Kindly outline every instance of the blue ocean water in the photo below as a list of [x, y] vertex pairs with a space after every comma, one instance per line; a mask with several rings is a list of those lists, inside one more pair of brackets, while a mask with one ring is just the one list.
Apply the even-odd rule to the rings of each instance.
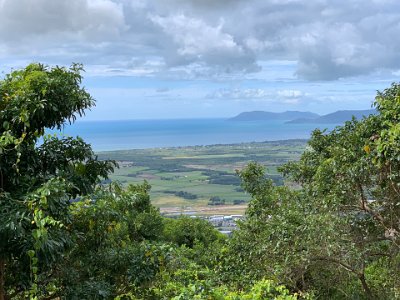
[[328, 129], [332, 129], [335, 125], [327, 124], [285, 124], [284, 121], [271, 121], [235, 122], [224, 119], [178, 119], [174, 120], [132, 120], [110, 121], [79, 121], [72, 125], [66, 125], [62, 133], [69, 136], [81, 136], [86, 142], [91, 143], [92, 147], [95, 151], [118, 150], [186, 146], [220, 144], [268, 141], [290, 139], [308, 139], [311, 133], [315, 128]]

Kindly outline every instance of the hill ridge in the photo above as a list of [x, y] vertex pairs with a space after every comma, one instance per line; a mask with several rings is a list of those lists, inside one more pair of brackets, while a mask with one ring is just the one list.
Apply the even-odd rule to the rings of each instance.
[[294, 111], [275, 112], [263, 111], [259, 110], [246, 112], [243, 112], [233, 117], [228, 119], [228, 121], [277, 121], [275, 120], [284, 121], [288, 124], [303, 124], [307, 123], [324, 124], [339, 124], [351, 120], [353, 116], [357, 119], [362, 119], [362, 117], [377, 113], [376, 109], [370, 109], [368, 110], [338, 110], [329, 114], [321, 115], [307, 111], [300, 111], [292, 110]]
[[311, 112], [294, 111], [276, 112], [262, 111], [256, 110], [258, 111], [243, 112], [227, 120], [232, 121], [250, 121], [273, 120], [288, 120], [286, 121], [293, 120], [299, 118], [306, 118], [310, 119], [320, 117], [319, 115]]
[[284, 123], [293, 124], [315, 123], [324, 124], [329, 124], [342, 123], [351, 120], [353, 116], [357, 119], [362, 119], [365, 115], [365, 117], [372, 114], [376, 114], [377, 112], [374, 108], [369, 110], [339, 110], [329, 114], [323, 115], [317, 118], [303, 118], [293, 119]]

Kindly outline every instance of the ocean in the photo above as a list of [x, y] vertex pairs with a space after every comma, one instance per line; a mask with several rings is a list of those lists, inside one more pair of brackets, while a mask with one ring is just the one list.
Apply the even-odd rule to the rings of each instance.
[[120, 150], [187, 146], [221, 144], [226, 144], [248, 142], [258, 142], [291, 139], [309, 139], [311, 131], [317, 128], [323, 129], [327, 127], [328, 131], [336, 126], [329, 124], [285, 124], [284, 121], [249, 121], [241, 122], [224, 119], [177, 119], [175, 120], [130, 120], [108, 121], [78, 121], [74, 124], [65, 126], [61, 133], [68, 136], [80, 136], [87, 142], [91, 144], [94, 151]]

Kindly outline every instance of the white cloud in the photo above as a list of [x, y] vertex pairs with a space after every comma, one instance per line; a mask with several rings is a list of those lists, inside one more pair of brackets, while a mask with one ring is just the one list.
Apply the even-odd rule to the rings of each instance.
[[207, 98], [224, 99], [237, 99], [241, 100], [250, 99], [266, 99], [269, 95], [270, 97], [271, 93], [265, 90], [261, 89], [242, 89], [237, 88], [233, 89], [220, 89], [215, 91], [207, 96]]
[[307, 94], [301, 91], [297, 90], [279, 90], [278, 92], [277, 90], [277, 95], [284, 98], [297, 98], [302, 97], [307, 95]]
[[150, 19], [156, 24], [162, 27], [165, 32], [172, 37], [174, 41], [178, 46], [178, 53], [181, 55], [191, 55], [200, 57], [213, 51], [232, 52], [239, 54], [242, 52], [242, 48], [235, 43], [232, 36], [222, 32], [222, 23], [214, 27], [210, 26], [200, 19], [189, 18], [182, 14], [177, 15], [172, 15], [168, 17], [150, 16]]
[[259, 102], [293, 104], [297, 104], [305, 100], [310, 100], [310, 94], [299, 90], [270, 90], [258, 88], [234, 88], [232, 89], [226, 88], [222, 89], [219, 89], [205, 96], [210, 99], [234, 100], [241, 101], [247, 101], [251, 100]]
[[198, 63], [201, 65], [212, 66], [217, 73], [244, 72], [251, 72], [260, 69], [255, 63], [255, 59], [252, 53], [246, 50], [234, 40], [233, 36], [223, 31], [223, 19], [219, 20], [218, 24], [214, 25], [207, 24], [204, 20], [197, 18], [186, 16], [182, 14], [174, 14], [164, 17], [157, 15], [150, 15], [149, 18], [155, 24], [161, 27], [164, 33], [171, 38], [176, 47], [170, 55], [165, 59], [170, 66]]

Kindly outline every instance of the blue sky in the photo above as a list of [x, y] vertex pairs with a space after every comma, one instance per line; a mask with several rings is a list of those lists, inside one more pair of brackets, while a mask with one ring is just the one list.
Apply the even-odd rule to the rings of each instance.
[[259, 110], [275, 111], [296, 110], [316, 112], [322, 114], [341, 109], [369, 109], [377, 90], [381, 90], [400, 79], [400, 2], [393, 0], [303, 0], [60, 0], [0, 0], [0, 70], [5, 73], [34, 61], [54, 65], [68, 65], [74, 62], [82, 62], [86, 69], [84, 85], [97, 101], [97, 107], [87, 114], [85, 120], [229, 117], [244, 111]]

